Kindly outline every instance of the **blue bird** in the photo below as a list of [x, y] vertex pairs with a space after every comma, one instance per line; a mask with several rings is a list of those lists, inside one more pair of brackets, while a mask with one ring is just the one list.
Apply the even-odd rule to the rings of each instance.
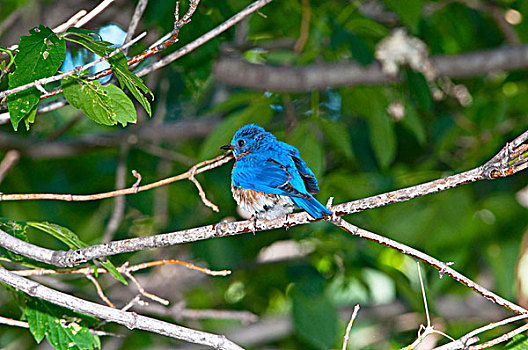
[[291, 213], [295, 206], [305, 209], [312, 217], [318, 219], [326, 215], [333, 214], [311, 195], [320, 192], [315, 176], [300, 156], [297, 148], [286, 143], [277, 140], [275, 136], [255, 124], [249, 124], [240, 128], [233, 137], [230, 144], [222, 146], [221, 149], [232, 150], [236, 160], [232, 172], [232, 179], [231, 188], [234, 199], [241, 208], [258, 218], [269, 220]]

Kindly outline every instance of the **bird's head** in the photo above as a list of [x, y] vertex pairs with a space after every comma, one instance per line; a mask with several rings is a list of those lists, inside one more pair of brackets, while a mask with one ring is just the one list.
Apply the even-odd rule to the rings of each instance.
[[259, 150], [264, 150], [268, 148], [272, 142], [276, 140], [274, 136], [261, 127], [255, 124], [249, 124], [240, 128], [233, 137], [230, 144], [222, 146], [221, 149], [232, 150], [236, 159]]

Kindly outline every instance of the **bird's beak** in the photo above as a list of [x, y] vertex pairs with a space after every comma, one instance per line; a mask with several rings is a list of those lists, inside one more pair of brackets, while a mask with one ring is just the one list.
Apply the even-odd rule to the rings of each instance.
[[226, 144], [228, 145], [224, 145], [220, 147], [220, 149], [229, 150], [234, 150], [236, 147], [230, 144]]

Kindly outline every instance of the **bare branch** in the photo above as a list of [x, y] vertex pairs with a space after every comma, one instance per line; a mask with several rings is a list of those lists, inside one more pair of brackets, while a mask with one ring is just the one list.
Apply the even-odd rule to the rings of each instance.
[[249, 15], [272, 1], [270, 0], [257, 0], [238, 13], [233, 16], [220, 25], [188, 44], [173, 53], [154, 63], [140, 70], [135, 73], [140, 77], [150, 73], [167, 65], [186, 54], [194, 50], [225, 31]]
[[348, 323], [345, 334], [343, 343], [342, 350], [346, 350], [348, 343], [349, 339], [349, 335], [353, 324], [356, 318], [360, 308], [359, 304], [356, 304], [353, 311], [352, 315], [349, 322]]
[[[97, 200], [125, 195], [128, 194], [134, 194], [184, 179], [191, 179], [194, 175], [220, 166], [230, 161], [233, 157], [231, 155], [223, 154], [213, 159], [204, 161], [197, 164], [188, 171], [179, 175], [157, 181], [156, 182], [141, 186], [137, 186], [138, 182], [129, 188], [102, 193], [83, 195], [61, 194], [46, 193], [34, 194], [4, 194], [0, 193], [0, 201], [23, 200], [45, 200], [80, 201], [86, 201]], [[206, 200], [203, 190], [198, 183], [199, 189], [201, 192], [200, 196]], [[215, 205], [211, 203], [214, 210]]]
[[[134, 44], [143, 38], [146, 34], [146, 31], [139, 35], [139, 36], [127, 43], [119, 47], [108, 54], [104, 56], [85, 65], [77, 67], [67, 72], [49, 77], [40, 79], [27, 84], [21, 85], [11, 89], [0, 92], [0, 100], [3, 100], [5, 97], [15, 93], [20, 92], [32, 87], [38, 87], [53, 82], [58, 81], [68, 76], [71, 76], [96, 65], [96, 64], [113, 56], [125, 49]], [[48, 94], [45, 90], [44, 95]]]
[[[117, 230], [125, 212], [125, 196], [116, 196], [114, 199], [114, 206], [111, 217], [106, 227], [102, 240], [102, 242], [108, 242], [112, 240], [114, 234]], [[121, 148], [120, 155], [117, 166], [116, 175], [116, 190], [121, 190], [125, 188], [126, 184], [126, 178], [127, 168], [126, 164], [130, 146], [128, 143], [124, 143]], [[136, 183], [131, 187], [138, 190]]]
[[[524, 314], [522, 315], [514, 316], [498, 322], [492, 323], [474, 330], [468, 333], [462, 337], [452, 342], [443, 345], [439, 347], [435, 348], [435, 350], [460, 350], [467, 349], [469, 345], [473, 344], [480, 339], [476, 336], [479, 334], [497, 327], [522, 320], [528, 318], [528, 314]], [[528, 328], [528, 324], [527, 324], [511, 332], [515, 332], [520, 329], [522, 330], [514, 335], [519, 333]], [[469, 349], [475, 350], [477, 349], [481, 349], [484, 347], [475, 347], [471, 346]], [[514, 336], [513, 335], [512, 334], [510, 338]], [[480, 345], [487, 344], [485, 343]], [[503, 341], [508, 339], [504, 339]]]
[[[398, 80], [398, 78], [385, 74], [377, 62], [365, 67], [352, 62], [342, 63], [318, 63], [301, 67], [263, 65], [250, 63], [239, 58], [224, 57], [215, 62], [214, 73], [217, 78], [226, 84], [260, 90], [289, 91], [293, 92], [344, 86], [379, 84], [384, 84]], [[503, 70], [510, 70], [528, 67], [528, 44], [511, 47], [503, 47], [492, 50], [474, 52], [450, 56], [432, 56], [435, 71], [439, 77], [444, 76], [455, 78], [470, 77]]]
[[0, 182], [3, 180], [7, 173], [18, 161], [20, 157], [20, 153], [16, 150], [9, 150], [5, 155], [0, 164]]
[[17, 149], [23, 156], [35, 159], [41, 159], [71, 157], [81, 153], [96, 150], [103, 148], [116, 147], [127, 141], [134, 142], [142, 144], [162, 141], [176, 143], [198, 137], [203, 137], [209, 135], [218, 124], [219, 120], [208, 118], [191, 118], [174, 122], [169, 122], [158, 125], [154, 123], [148, 123], [135, 127], [127, 127], [126, 129], [91, 135], [86, 135], [71, 139], [62, 141], [49, 141], [49, 139], [43, 139], [32, 137], [23, 137], [7, 132], [0, 132], [0, 149]]
[[109, 307], [114, 308], [115, 308], [115, 306], [106, 296], [103, 291], [98, 281], [90, 274], [85, 274], [85, 277], [95, 286], [96, 290], [96, 291], [99, 296]]
[[68, 309], [94, 316], [108, 321], [118, 323], [124, 325], [130, 329], [140, 329], [164, 335], [189, 342], [208, 346], [218, 349], [227, 349], [240, 350], [242, 348], [222, 336], [191, 329], [134, 313], [122, 311], [74, 297], [52, 289], [35, 282], [16, 275], [0, 267], [0, 281], [9, 285], [31, 296], [36, 297], [67, 308]]
[[[145, 10], [148, 3], [148, 0], [140, 0], [136, 6], [134, 13], [127, 30], [127, 34], [124, 41], [124, 44], [128, 43], [132, 38], [135, 32], [141, 18]], [[128, 53], [128, 49], [123, 50], [123, 51], [125, 55]]]
[[[228, 223], [221, 223], [169, 233], [129, 239], [96, 245], [73, 251], [52, 251], [31, 245], [0, 231], [0, 245], [16, 253], [32, 257], [36, 255], [47, 259], [42, 261], [63, 267], [74, 266], [86, 261], [122, 253], [162, 247], [212, 238], [293, 226], [318, 221], [304, 212], [299, 212], [272, 220], [253, 220]], [[420, 251], [376, 234], [361, 229], [352, 225], [339, 217], [343, 215], [402, 201], [448, 189], [463, 184], [486, 179], [484, 166], [466, 172], [431, 182], [355, 201], [340, 204], [332, 207], [333, 215], [327, 220], [355, 235], [377, 242], [428, 263], [440, 272], [440, 276], [446, 274], [474, 290], [488, 299], [517, 313], [528, 313], [525, 309], [498, 296], [449, 267], [450, 263], [442, 262]], [[504, 147], [510, 149], [512, 145], [519, 145], [528, 138], [528, 132], [526, 132]], [[511, 158], [511, 154], [504, 154], [501, 150], [502, 157]], [[507, 161], [505, 166], [510, 166]]]

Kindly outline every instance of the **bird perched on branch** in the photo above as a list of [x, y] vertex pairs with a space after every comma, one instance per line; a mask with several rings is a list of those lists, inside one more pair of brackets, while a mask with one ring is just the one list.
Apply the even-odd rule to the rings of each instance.
[[297, 148], [286, 143], [277, 140], [276, 137], [259, 126], [254, 124], [249, 124], [240, 128], [233, 137], [230, 144], [222, 146], [221, 149], [232, 150], [236, 159], [232, 172], [232, 180], [231, 187], [234, 199], [241, 208], [258, 218], [269, 220], [291, 213], [295, 205], [306, 210], [315, 219], [321, 218], [325, 215], [333, 214], [311, 195], [320, 192], [315, 176], [300, 156]]

